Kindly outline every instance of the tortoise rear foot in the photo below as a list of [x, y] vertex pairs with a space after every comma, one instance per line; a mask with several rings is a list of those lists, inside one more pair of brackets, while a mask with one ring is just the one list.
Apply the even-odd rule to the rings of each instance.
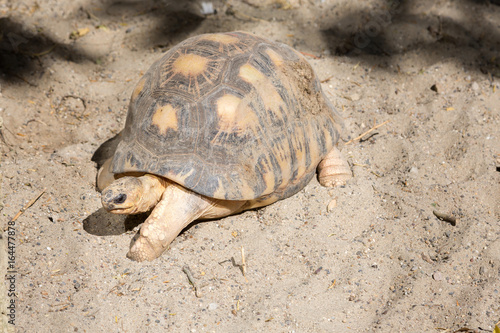
[[346, 181], [352, 177], [352, 173], [350, 168], [346, 160], [342, 156], [338, 148], [334, 147], [325, 157], [318, 165], [318, 179], [321, 185], [327, 187], [332, 187], [336, 186], [345, 185]]

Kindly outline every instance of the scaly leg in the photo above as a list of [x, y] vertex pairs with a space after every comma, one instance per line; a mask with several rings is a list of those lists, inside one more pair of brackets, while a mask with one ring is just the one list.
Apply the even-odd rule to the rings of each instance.
[[321, 185], [329, 187], [344, 185], [346, 181], [352, 177], [352, 173], [350, 168], [348, 164], [341, 154], [338, 148], [334, 147], [325, 157], [318, 165], [318, 179]]
[[131, 248], [127, 256], [133, 260], [140, 261], [148, 260], [150, 261], [160, 256], [179, 233], [193, 221], [200, 218], [216, 218], [230, 215], [236, 212], [244, 205], [245, 201], [226, 201], [207, 198], [193, 192], [171, 181], [167, 186], [163, 194], [161, 199], [153, 210], [150, 215], [141, 228], [140, 235]]

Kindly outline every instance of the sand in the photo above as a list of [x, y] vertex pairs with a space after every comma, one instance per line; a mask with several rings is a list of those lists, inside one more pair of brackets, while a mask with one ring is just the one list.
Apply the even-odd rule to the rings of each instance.
[[[0, 269], [8, 269], [8, 222], [31, 200], [44, 190], [43, 195], [11, 224], [15, 258], [0, 293], [4, 311], [13, 299], [15, 303], [15, 316], [1, 318], [4, 331], [13, 333], [12, 319], [18, 332], [452, 332], [467, 328], [472, 332], [492, 332], [500, 317], [500, 7], [485, 1], [382, 1], [256, 0], [211, 2], [217, 13], [203, 14], [201, 2], [134, 1], [12, 1], [0, 0], [0, 72], [1, 226], [3, 233]], [[341, 145], [355, 176], [346, 186], [332, 189], [321, 187], [315, 179], [297, 195], [261, 209], [218, 220], [194, 224], [171, 243], [171, 248], [155, 261], [136, 263], [125, 256], [144, 216], [128, 219], [108, 214], [101, 208], [99, 192], [95, 189], [96, 165], [91, 159], [97, 148], [123, 128], [129, 98], [135, 85], [154, 60], [178, 42], [200, 33], [242, 30], [288, 44], [304, 53], [322, 81], [327, 95], [346, 120]], [[438, 219], [433, 212], [456, 217], [456, 223]], [[197, 294], [183, 269], [186, 265], [191, 271]], [[382, 125], [360, 139], [351, 141], [377, 124]], [[246, 278], [242, 273], [242, 248], [245, 254]], [[6, 295], [14, 287], [17, 299]]]

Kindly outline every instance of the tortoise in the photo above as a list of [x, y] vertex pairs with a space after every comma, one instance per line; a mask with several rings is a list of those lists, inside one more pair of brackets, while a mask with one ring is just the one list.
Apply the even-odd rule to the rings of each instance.
[[302, 55], [287, 45], [270, 41], [246, 32], [232, 32], [201, 35], [187, 39], [171, 49], [155, 62], [139, 81], [132, 94], [125, 125], [113, 156], [105, 162], [99, 171], [97, 180], [103, 207], [109, 212], [119, 214], [136, 214], [152, 210], [126, 256], [137, 261], [152, 260], [160, 256], [179, 233], [194, 220], [219, 218], [270, 204], [293, 195], [306, 186], [318, 171], [318, 180], [322, 186], [333, 186], [345, 183], [351, 176], [349, 165], [341, 156], [337, 146], [342, 119], [326, 97], [312, 68]]

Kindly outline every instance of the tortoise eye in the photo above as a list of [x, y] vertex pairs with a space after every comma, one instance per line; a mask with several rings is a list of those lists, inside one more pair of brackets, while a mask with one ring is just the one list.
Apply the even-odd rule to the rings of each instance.
[[112, 201], [116, 204], [121, 204], [125, 202], [127, 198], [127, 195], [125, 194], [120, 194]]

